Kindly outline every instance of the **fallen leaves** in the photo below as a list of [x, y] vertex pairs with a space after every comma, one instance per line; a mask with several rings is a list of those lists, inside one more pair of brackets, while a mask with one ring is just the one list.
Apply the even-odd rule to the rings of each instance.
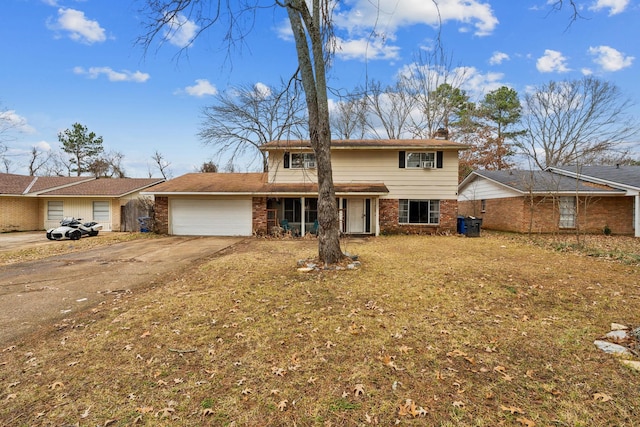
[[599, 393], [599, 392], [593, 394], [593, 400], [596, 401], [607, 402], [613, 400], [612, 397], [604, 393]]
[[425, 417], [428, 413], [428, 411], [422, 407], [418, 407], [416, 403], [411, 399], [406, 399], [404, 403], [399, 404], [397, 416], [402, 417], [412, 417], [414, 418], [420, 416]]

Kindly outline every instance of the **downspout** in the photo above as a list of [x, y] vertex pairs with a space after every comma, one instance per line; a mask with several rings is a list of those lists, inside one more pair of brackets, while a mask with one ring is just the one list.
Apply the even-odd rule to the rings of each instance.
[[637, 193], [635, 199], [635, 200], [634, 218], [633, 218], [635, 226], [635, 235], [636, 237], [640, 237], [640, 193]]

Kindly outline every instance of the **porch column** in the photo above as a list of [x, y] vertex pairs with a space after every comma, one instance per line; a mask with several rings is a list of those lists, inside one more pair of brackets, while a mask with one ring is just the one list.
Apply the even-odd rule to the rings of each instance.
[[301, 219], [300, 232], [300, 236], [305, 236], [306, 232], [305, 227], [305, 201], [305, 197], [301, 197]]
[[376, 198], [371, 200], [374, 202], [375, 207], [373, 210], [375, 217], [375, 236], [379, 236], [380, 234], [380, 225], [379, 204], [379, 199], [377, 196]]
[[634, 212], [633, 219], [635, 226], [635, 235], [636, 237], [640, 237], [640, 193], [637, 193], [635, 199], [635, 207]]

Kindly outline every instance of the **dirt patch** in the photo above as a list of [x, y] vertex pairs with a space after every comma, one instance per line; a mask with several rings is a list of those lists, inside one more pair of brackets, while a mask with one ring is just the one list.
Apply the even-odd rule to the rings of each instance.
[[[155, 284], [165, 279], [167, 275], [184, 273], [185, 269], [195, 269], [202, 262], [221, 250], [239, 242], [240, 238], [186, 237], [162, 237], [151, 239], [143, 239], [107, 245], [31, 261], [6, 265], [0, 270], [0, 343], [7, 343], [23, 334], [34, 330], [41, 324], [48, 325], [71, 314], [99, 304], [124, 292]], [[97, 244], [100, 239], [86, 238], [75, 245], [84, 243]], [[70, 244], [63, 242], [46, 242], [57, 249]]]

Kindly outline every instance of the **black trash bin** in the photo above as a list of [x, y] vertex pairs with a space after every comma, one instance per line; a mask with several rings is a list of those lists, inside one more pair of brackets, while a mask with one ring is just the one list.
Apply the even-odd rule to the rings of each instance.
[[480, 231], [482, 222], [482, 218], [466, 217], [464, 221], [465, 223], [466, 233], [464, 234], [468, 237], [480, 237]]

